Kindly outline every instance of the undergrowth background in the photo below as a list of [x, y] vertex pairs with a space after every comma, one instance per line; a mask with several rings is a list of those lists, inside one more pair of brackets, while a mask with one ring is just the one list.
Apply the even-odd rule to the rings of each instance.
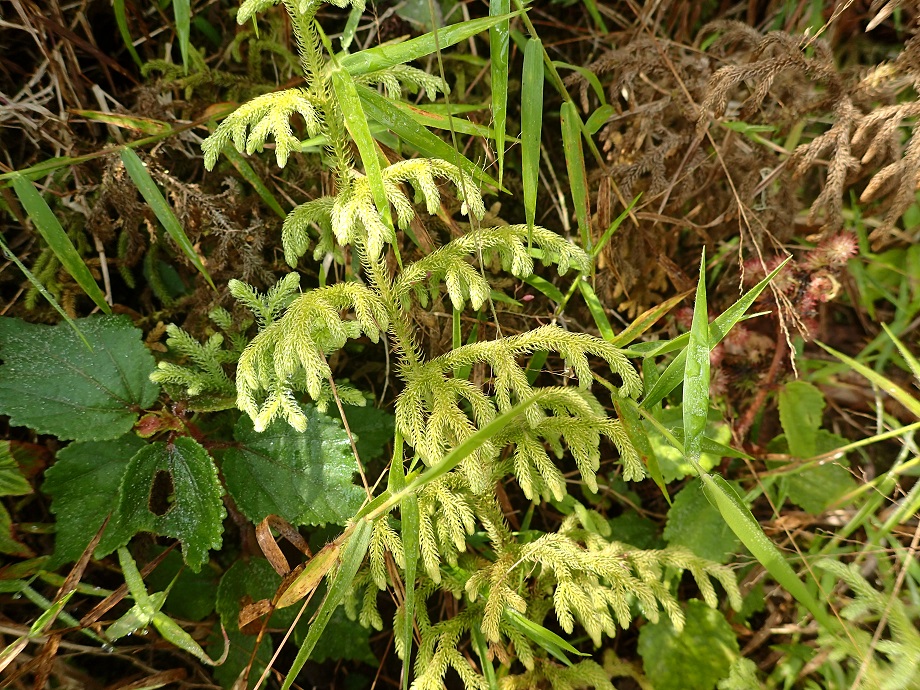
[[[410, 281], [401, 311], [420, 357], [433, 360], [463, 346], [552, 327], [624, 348], [642, 377], [642, 407], [602, 396], [613, 354], [595, 345], [587, 377], [540, 342], [514, 353], [531, 386], [572, 387], [578, 383], [630, 432], [597, 437], [598, 467], [576, 448], [534, 471], [530, 487], [517, 470], [490, 486], [495, 502], [478, 501], [456, 477], [432, 505], [470, 517], [434, 547], [477, 555], [475, 566], [457, 555], [419, 556], [429, 571], [414, 639], [436, 661], [436, 642], [453, 649], [446, 687], [559, 688], [920, 688], [917, 449], [920, 299], [920, 140], [912, 136], [920, 108], [920, 13], [908, 2], [585, 2], [535, 2], [509, 20], [507, 67], [494, 71], [496, 36], [480, 31], [410, 62], [417, 71], [356, 81], [365, 105], [382, 95], [369, 128], [386, 163], [401, 165], [431, 143], [415, 131], [427, 126], [452, 150], [481, 165], [486, 176], [440, 175], [435, 192], [415, 188], [416, 215], [383, 246], [382, 266], [395, 274], [447, 244], [489, 228], [502, 229], [528, 257], [576, 267], [566, 275], [538, 261], [531, 275], [470, 247], [487, 288], [477, 301], [475, 275], [439, 294], [434, 268]], [[0, 220], [5, 253], [0, 278], [0, 405], [5, 439], [0, 447], [0, 687], [231, 687], [248, 664], [250, 688], [280, 647], [267, 682], [279, 686], [292, 666], [324, 589], [295, 625], [296, 608], [254, 610], [245, 624], [239, 611], [275, 595], [284, 570], [335, 541], [402, 447], [394, 448], [395, 396], [410, 387], [398, 368], [396, 345], [365, 327], [327, 357], [330, 380], [305, 408], [306, 438], [270, 417], [252, 422], [238, 411], [235, 366], [245, 345], [300, 293], [371, 273], [358, 242], [336, 244], [320, 213], [302, 220], [303, 245], [291, 258], [288, 211], [341, 191], [342, 182], [305, 110], [289, 110], [293, 149], [271, 138], [241, 154], [223, 140], [206, 161], [201, 144], [236, 107], [257, 96], [306, 85], [291, 21], [281, 5], [240, 26], [231, 0], [155, 3], [10, 0], [0, 4]], [[397, 687], [407, 679], [397, 653], [405, 513], [374, 533], [369, 562], [295, 681], [299, 687]], [[627, 599], [615, 636], [601, 636], [576, 607], [577, 626], [550, 612], [561, 579], [530, 545], [549, 534], [571, 539], [555, 555], [561, 560], [594, 550], [639, 572], [633, 585], [660, 586], [651, 602]], [[408, 1], [318, 10], [317, 21], [337, 51], [350, 36], [352, 52], [490, 14], [489, 2]], [[714, 320], [782, 264], [749, 311], [759, 315], [712, 339], [704, 440], [698, 466], [683, 453], [686, 390], [655, 384], [702, 315]], [[801, 596], [729, 525], [701, 488], [701, 469], [724, 476], [801, 581]], [[519, 587], [539, 630], [471, 625], [487, 589], [524, 561]], [[86, 371], [104, 371], [106, 356], [90, 354], [64, 318], [137, 369], [122, 390], [91, 384], [80, 407], [55, 407]], [[460, 358], [448, 367], [453, 378], [496, 392], [495, 365]], [[176, 447], [214, 469], [215, 477], [191, 476], [186, 495], [170, 461]], [[515, 560], [490, 562], [502, 529], [515, 539]], [[128, 458], [147, 483], [133, 496], [120, 483]], [[368, 165], [345, 112], [352, 140], [335, 155]], [[582, 247], [586, 263], [549, 239], [534, 223]], [[275, 475], [277, 445], [297, 459], [288, 475]], [[199, 499], [187, 525], [172, 509], [185, 495]], [[122, 321], [83, 320], [104, 305]], [[386, 121], [388, 101], [415, 130]], [[416, 687], [440, 687], [422, 668], [415, 667]], [[485, 204], [478, 218], [467, 181], [482, 191]], [[693, 302], [703, 255], [705, 300]], [[607, 560], [592, 571], [602, 584], [613, 578]], [[525, 64], [528, 39], [547, 53]], [[538, 140], [521, 133], [535, 119], [543, 125]], [[628, 447], [647, 469], [630, 468]], [[493, 1], [492, 16], [516, 6]]]

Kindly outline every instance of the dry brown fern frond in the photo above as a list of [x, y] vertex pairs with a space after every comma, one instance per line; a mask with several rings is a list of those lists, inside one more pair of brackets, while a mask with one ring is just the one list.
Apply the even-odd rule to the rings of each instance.
[[799, 146], [791, 157], [795, 167], [795, 177], [799, 178], [816, 163], [820, 156], [830, 155], [824, 188], [812, 204], [809, 213], [809, 223], [814, 222], [822, 210], [825, 218], [824, 229], [834, 230], [842, 226], [843, 222], [842, 202], [848, 175], [861, 169], [860, 161], [851, 153], [853, 133], [861, 117], [849, 97], [843, 96], [834, 105], [834, 123], [830, 129], [810, 142]]

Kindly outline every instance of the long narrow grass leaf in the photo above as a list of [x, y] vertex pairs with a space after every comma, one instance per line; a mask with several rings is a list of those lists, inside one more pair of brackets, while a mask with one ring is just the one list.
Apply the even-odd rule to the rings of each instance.
[[143, 66], [143, 62], [137, 52], [133, 44], [128, 25], [124, 0], [113, 0], [113, 10], [120, 35], [134, 62], [139, 68]]
[[531, 230], [535, 223], [536, 203], [539, 173], [540, 152], [542, 129], [544, 72], [542, 44], [539, 39], [528, 39], [524, 52], [524, 60], [521, 103], [521, 148], [523, 195], [526, 223]]
[[881, 323], [882, 328], [889, 337], [895, 344], [908, 366], [911, 372], [920, 384], [920, 362], [909, 350], [900, 339], [896, 337], [887, 324]]
[[642, 424], [637, 403], [629, 397], [621, 398], [613, 395], [613, 402], [618, 417], [622, 423], [632, 446], [639, 455], [640, 459], [644, 460], [649, 474], [662, 493], [667, 502], [671, 504], [670, 498], [658, 459], [645, 428]]
[[177, 35], [184, 72], [187, 74], [189, 69], [189, 56], [190, 36], [191, 14], [190, 0], [172, 0], [173, 4]]
[[751, 553], [779, 584], [810, 612], [819, 623], [829, 632], [836, 633], [840, 631], [840, 627], [809, 591], [775, 545], [764, 533], [760, 526], [731, 485], [718, 475], [711, 475], [705, 472], [700, 472], [705, 495], [712, 505], [717, 508], [726, 523]]
[[126, 148], [121, 151], [121, 158], [130, 177], [169, 235], [212, 288], [217, 289], [190, 240], [164, 197], [158, 188], [144, 164], [132, 149]]
[[521, 12], [514, 12], [507, 15], [470, 20], [441, 28], [436, 32], [430, 32], [416, 38], [394, 45], [382, 45], [342, 57], [339, 61], [342, 68], [352, 75], [357, 76], [385, 69], [433, 54], [438, 48], [443, 49], [467, 39], [490, 28], [497, 23], [509, 20]]
[[111, 313], [111, 309], [105, 298], [104, 294], [92, 276], [84, 261], [67, 235], [54, 213], [30, 181], [21, 175], [12, 178], [12, 185], [21, 204], [37, 230], [65, 269], [97, 306], [106, 313]]
[[503, 617], [506, 622], [550, 654], [566, 665], [572, 666], [571, 661], [566, 657], [565, 653], [581, 656], [591, 656], [579, 651], [566, 640], [543, 626], [538, 624], [512, 608], [506, 607], [503, 613]]
[[578, 279], [577, 285], [588, 308], [602, 337], [610, 343], [615, 339], [615, 334], [602, 304], [590, 283], [584, 279]]
[[707, 422], [710, 398], [709, 394], [710, 372], [710, 339], [705, 278], [705, 250], [702, 258], [690, 333], [690, 340], [686, 349], [686, 359], [683, 383], [683, 391], [684, 453], [693, 464], [698, 463], [701, 453], [701, 443]]
[[446, 142], [409, 117], [399, 108], [378, 93], [362, 85], [357, 85], [357, 91], [366, 115], [399, 136], [404, 141], [426, 155], [447, 160], [458, 165], [462, 169], [473, 177], [499, 189], [499, 182], [482, 171], [480, 167], [464, 156], [459, 154]]
[[499, 166], [498, 182], [502, 184], [504, 169], [505, 136], [507, 125], [508, 66], [509, 58], [509, 40], [510, 22], [508, 18], [510, 9], [510, 0], [490, 0], [490, 17], [506, 17], [489, 28], [490, 40], [492, 116], [496, 133], [496, 154]]
[[335, 69], [332, 74], [332, 84], [348, 130], [358, 149], [369, 182], [376, 206], [385, 224], [389, 227], [393, 227], [392, 217], [385, 190], [377, 145], [375, 143], [353, 79], [349, 73], [341, 69]]
[[636, 196], [617, 218], [612, 222], [592, 249], [592, 258], [596, 258], [606, 245], [615, 232], [618, 230], [622, 223], [629, 215], [641, 197], [641, 194]]
[[639, 315], [630, 325], [610, 342], [618, 347], [625, 346], [638, 338], [687, 297], [693, 290], [689, 290], [673, 296]]
[[914, 415], [920, 418], [920, 401], [913, 395], [879, 373], [850, 357], [820, 342], [816, 341], [819, 346], [880, 388], [900, 403]]
[[[731, 328], [743, 318], [745, 313], [773, 278], [788, 263], [787, 259], [713, 321], [709, 326], [709, 345], [710, 349], [716, 346], [725, 336]], [[683, 378], [686, 360], [686, 348], [675, 357], [656, 383], [643, 400], [641, 406], [646, 409], [654, 406], [678, 386]], [[688, 336], [679, 336], [674, 343], [687, 341]]]
[[0, 248], [5, 258], [15, 264], [28, 280], [62, 317], [81, 339], [88, 349], [92, 350], [92, 347], [73, 319], [69, 316], [52, 295], [37, 278], [15, 255], [4, 242], [2, 237], [0, 237]]
[[233, 146], [228, 145], [223, 148], [223, 153], [240, 174], [256, 191], [269, 208], [277, 214], [282, 219], [286, 218], [287, 214], [275, 197], [249, 163], [243, 155]]
[[582, 139], [582, 124], [574, 103], [566, 102], [561, 105], [561, 120], [563, 148], [572, 196], [583, 249], [591, 254], [592, 246], [588, 213], [588, 195]]
[[371, 540], [373, 523], [369, 520], [363, 519], [357, 521], [352, 532], [342, 550], [340, 566], [332, 578], [326, 595], [315, 615], [308, 632], [292, 665], [282, 685], [282, 690], [288, 690], [309, 658], [333, 614], [353, 585], [354, 579], [365, 557]]

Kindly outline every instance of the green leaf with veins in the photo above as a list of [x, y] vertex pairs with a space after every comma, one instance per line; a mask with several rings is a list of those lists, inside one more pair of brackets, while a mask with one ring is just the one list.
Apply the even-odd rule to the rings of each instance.
[[[281, 582], [281, 578], [275, 571], [266, 559], [253, 558], [248, 561], [236, 561], [223, 575], [218, 586], [215, 607], [224, 627], [230, 632], [239, 631], [238, 621], [242, 600], [247, 599], [252, 602], [272, 598]], [[290, 626], [298, 611], [297, 606], [277, 610], [273, 613], [270, 623], [272, 627], [281, 628]]]
[[663, 618], [658, 623], [644, 625], [640, 630], [638, 647], [646, 675], [656, 690], [713, 690], [718, 681], [729, 675], [732, 663], [740, 656], [737, 639], [730, 625], [718, 610], [711, 609], [701, 601], [690, 600], [685, 608], [686, 620], [683, 630], [678, 632], [669, 620]]
[[56, 516], [56, 540], [50, 570], [78, 559], [113, 508], [113, 499], [117, 494], [130, 460], [146, 443], [132, 433], [115, 440], [72, 443], [58, 452], [55, 463], [46, 471], [42, 491], [52, 497], [51, 510]]
[[275, 420], [263, 433], [256, 432], [248, 415], [241, 415], [233, 433], [240, 446], [228, 450], [223, 454], [222, 470], [227, 488], [241, 512], [256, 524], [272, 513], [295, 525], [345, 524], [360, 507], [364, 494], [354, 483], [353, 475], [358, 470], [346, 432], [340, 423], [309, 405], [303, 408], [307, 421], [305, 432], [298, 432], [283, 420]]
[[180, 539], [185, 563], [196, 573], [207, 562], [209, 549], [220, 549], [225, 511], [221, 498], [223, 491], [212, 459], [202, 446], [190, 438], [179, 437], [170, 442], [159, 442], [145, 446], [131, 458], [120, 488], [117, 506], [97, 550], [100, 557], [124, 545], [139, 531]]
[[[844, 457], [825, 460], [822, 464], [814, 463], [781, 477], [781, 485], [788, 500], [797, 505], [810, 514], [817, 515], [822, 513], [839, 498], [856, 488], [857, 484], [848, 468], [850, 462]], [[849, 440], [823, 429], [817, 429], [814, 438], [814, 454], [827, 453], [847, 444]], [[770, 441], [767, 448], [770, 453], [787, 453], [789, 449], [786, 435], [781, 435]], [[771, 467], [781, 467], [783, 463], [767, 463]]]
[[779, 395], [779, 409], [780, 419], [791, 454], [799, 458], [808, 458], [816, 454], [816, 436], [821, 424], [825, 401], [824, 397], [820, 390], [810, 383], [803, 381], [792, 381], [784, 385]]
[[363, 463], [381, 457], [387, 445], [393, 441], [395, 426], [395, 418], [392, 414], [368, 404], [362, 407], [350, 405], [344, 406], [345, 415], [352, 433], [355, 437], [357, 450]]
[[0, 444], [0, 496], [26, 495], [32, 493], [32, 488], [12, 454], [11, 449], [11, 445], [9, 441], [2, 441]]
[[[643, 422], [647, 430], [650, 443], [658, 460], [664, 482], [668, 484], [685, 477], [695, 475], [695, 471], [681, 451], [673, 447], [648, 421]], [[722, 444], [728, 444], [732, 441], [730, 427], [715, 418], [708, 420], [705, 431], [706, 438]], [[675, 406], [656, 412], [654, 417], [666, 427], [674, 431], [680, 425], [683, 412], [683, 406]], [[722, 458], [704, 451], [700, 456], [699, 462], [704, 470], [710, 470], [718, 464]], [[705, 449], [706, 443], [704, 438], [703, 446]]]
[[699, 479], [693, 479], [676, 496], [670, 509], [663, 537], [672, 546], [683, 546], [700, 557], [720, 563], [726, 563], [739, 546], [739, 540], [714, 506], [707, 500]]
[[66, 324], [51, 326], [32, 324], [13, 318], [0, 319], [0, 409], [0, 413], [10, 416], [12, 425], [27, 426], [40, 433], [53, 434], [62, 439], [86, 441], [115, 439], [129, 431], [137, 419], [139, 409], [152, 405], [160, 389], [147, 378], [155, 368], [154, 359], [143, 344], [141, 332], [124, 316], [95, 316], [75, 321], [93, 349], [89, 350], [76, 333]]

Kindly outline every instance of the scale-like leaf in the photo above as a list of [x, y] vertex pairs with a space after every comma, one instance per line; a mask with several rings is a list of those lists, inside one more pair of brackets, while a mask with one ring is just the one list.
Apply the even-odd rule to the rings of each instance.
[[130, 459], [145, 445], [144, 441], [131, 433], [116, 440], [72, 443], [58, 453], [54, 465], [46, 471], [42, 491], [52, 497], [51, 510], [56, 516], [56, 539], [51, 568], [77, 560], [112, 510], [114, 497], [117, 493]]
[[0, 409], [0, 414], [10, 415], [12, 425], [27, 426], [40, 433], [53, 434], [62, 439], [87, 441], [118, 438], [130, 430], [138, 416], [137, 409], [150, 406], [156, 399], [159, 388], [147, 378], [155, 369], [154, 359], [143, 345], [141, 332], [125, 317], [95, 316], [75, 321], [92, 348], [90, 352], [75, 332], [65, 324], [50, 326], [31, 324], [12, 318], [0, 319]]
[[181, 540], [185, 562], [196, 572], [207, 562], [209, 549], [221, 548], [222, 522], [226, 514], [221, 499], [223, 493], [213, 461], [203, 447], [191, 438], [180, 437], [168, 442], [160, 442], [145, 446], [131, 458], [122, 482], [115, 511], [97, 550], [100, 557], [126, 544], [137, 532], [148, 532]]
[[364, 493], [354, 484], [352, 476], [358, 469], [346, 434], [339, 422], [319, 412], [312, 406], [306, 406], [303, 411], [308, 421], [304, 432], [298, 432], [283, 420], [276, 420], [263, 432], [257, 433], [249, 416], [242, 415], [236, 426], [235, 437], [241, 445], [225, 452], [222, 468], [228, 490], [242, 513], [257, 524], [269, 514], [278, 515], [294, 525], [331, 523], [344, 524], [359, 509]]

